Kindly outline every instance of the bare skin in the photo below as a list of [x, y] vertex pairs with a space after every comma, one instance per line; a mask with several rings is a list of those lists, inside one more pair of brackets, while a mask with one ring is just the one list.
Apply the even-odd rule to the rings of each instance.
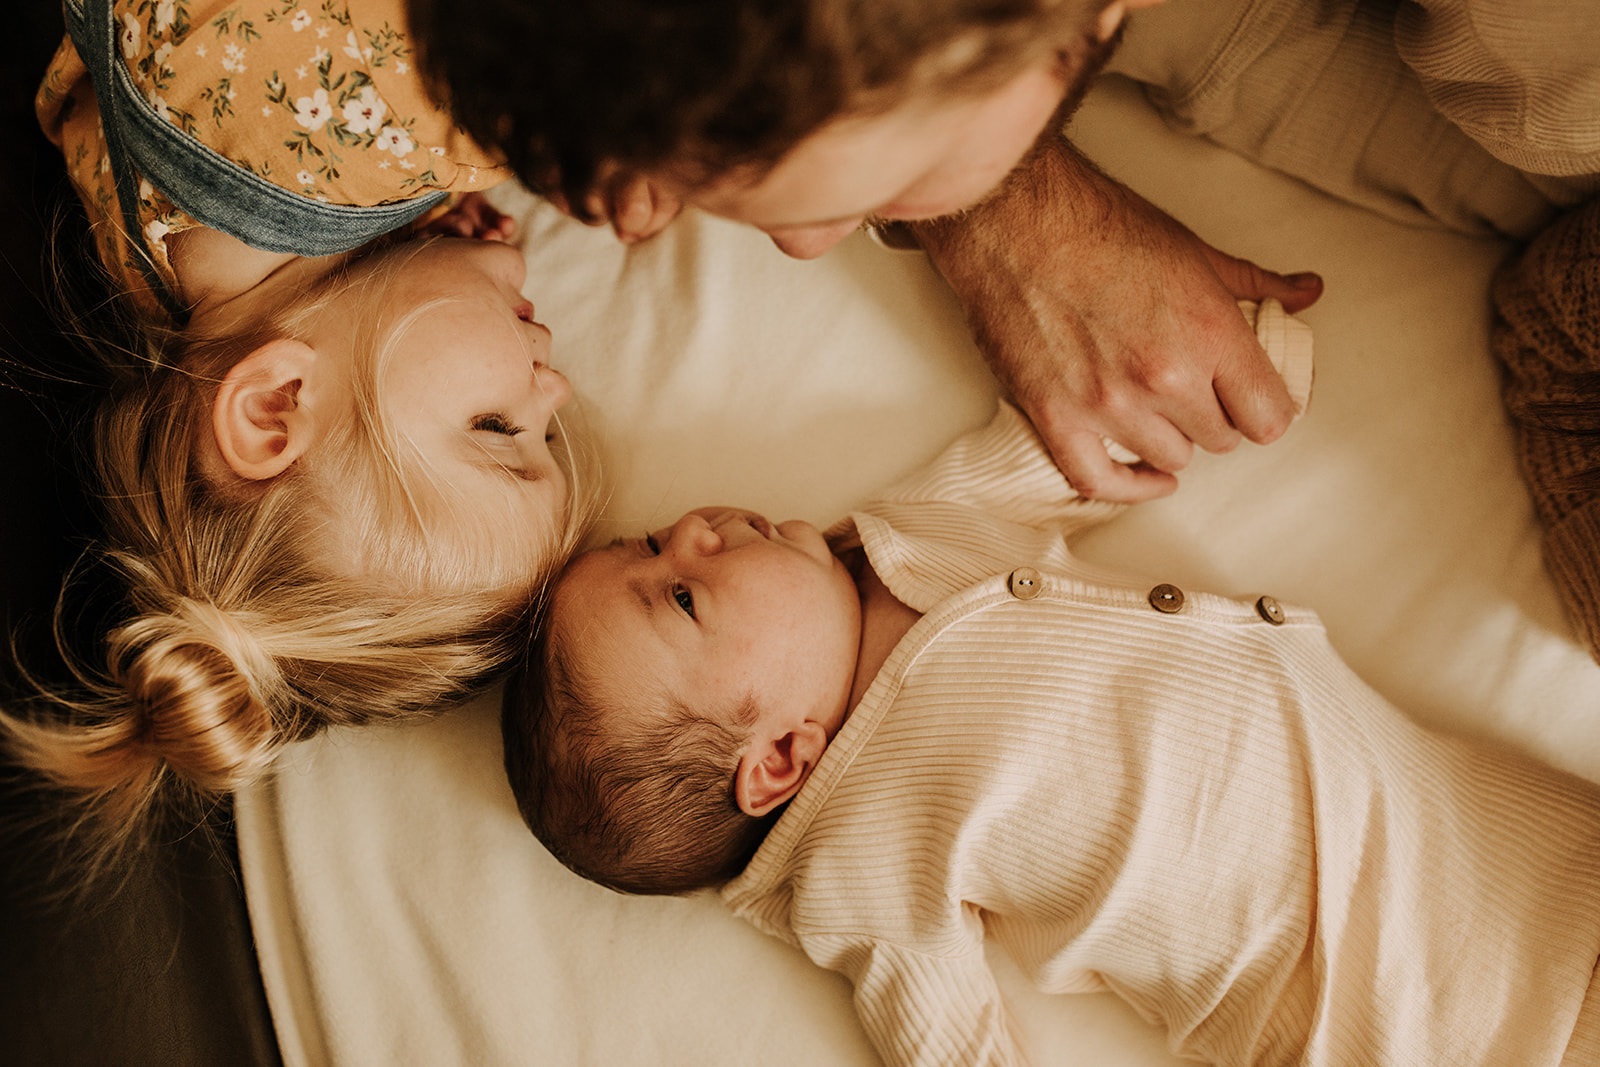
[[[1195, 448], [1224, 453], [1245, 439], [1266, 445], [1282, 435], [1293, 414], [1287, 391], [1237, 313], [1236, 300], [1276, 298], [1293, 314], [1317, 301], [1323, 285], [1315, 274], [1280, 275], [1219, 251], [1127, 188], [1097, 172], [1057, 132], [1111, 45], [1106, 44], [1128, 10], [1156, 0], [1121, 0], [1104, 8], [1096, 30], [1101, 50], [1027, 71], [1009, 84], [975, 99], [912, 100], [882, 115], [840, 120], [804, 140], [757, 183], [724, 182], [689, 193], [701, 208], [764, 229], [782, 251], [799, 258], [816, 257], [858, 228], [863, 216], [907, 222], [964, 307], [975, 337], [998, 378], [1034, 423], [1069, 482], [1085, 497], [1134, 502], [1172, 493]], [[679, 209], [678, 200], [655, 184], [614, 179], [589, 202], [629, 242], [657, 233]], [[1105, 449], [1109, 438], [1144, 458], [1137, 466], [1116, 463]]]
[[[1086, 497], [1132, 502], [1170, 494], [1197, 446], [1209, 452], [1228, 452], [1244, 439], [1264, 444], [1281, 437], [1294, 413], [1287, 391], [1237, 312], [1235, 300], [1275, 297], [1293, 314], [1321, 297], [1321, 280], [1314, 275], [1279, 275], [1218, 251], [1135, 193], [1098, 172], [1062, 138], [1052, 137], [995, 195], [958, 216], [911, 224], [918, 238], [961, 301], [980, 347], [1003, 384], [1033, 421], [1071, 485]], [[1146, 461], [1137, 467], [1114, 463], [1107, 454], [1101, 436], [1120, 442]]]

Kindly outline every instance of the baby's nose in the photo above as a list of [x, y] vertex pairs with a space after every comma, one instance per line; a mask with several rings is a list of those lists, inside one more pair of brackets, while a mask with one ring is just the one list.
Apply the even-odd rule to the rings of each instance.
[[723, 543], [722, 538], [703, 516], [692, 513], [683, 517], [673, 530], [671, 545], [675, 552], [691, 556], [705, 556], [712, 555], [721, 550]]

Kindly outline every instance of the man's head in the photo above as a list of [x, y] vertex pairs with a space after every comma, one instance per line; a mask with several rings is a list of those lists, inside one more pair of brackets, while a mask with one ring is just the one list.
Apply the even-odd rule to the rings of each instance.
[[1067, 98], [1076, 97], [1095, 71], [1125, 10], [1157, 0], [761, 0], [619, 0], [602, 4], [525, 0], [478, 0], [464, 9], [435, 0], [410, 0], [425, 67], [472, 135], [505, 151], [520, 175], [538, 190], [559, 191], [580, 211], [596, 182], [612, 173], [644, 174], [687, 202], [767, 230], [791, 254], [817, 255], [866, 216], [917, 218], [950, 213], [981, 199], [1018, 163]]
[[860, 642], [860, 603], [854, 580], [813, 527], [803, 522], [772, 523], [748, 511], [710, 507], [689, 513], [669, 528], [577, 558], [558, 581], [535, 653], [508, 692], [503, 717], [507, 770], [525, 819], [553, 853], [580, 873], [617, 888], [638, 892], [678, 891], [729, 878], [749, 859], [772, 817], [798, 792], [845, 717]]

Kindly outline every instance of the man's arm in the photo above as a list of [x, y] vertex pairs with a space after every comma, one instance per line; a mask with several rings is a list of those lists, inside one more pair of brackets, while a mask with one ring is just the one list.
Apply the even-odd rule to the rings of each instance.
[[[1268, 444], [1284, 432], [1294, 411], [1287, 392], [1238, 310], [1236, 300], [1276, 298], [1293, 314], [1321, 296], [1321, 280], [1313, 275], [1280, 276], [1218, 251], [1138, 195], [1098, 171], [1061, 137], [1046, 137], [1037, 151], [991, 199], [955, 217], [911, 224], [919, 240], [961, 300], [978, 343], [1004, 386], [1031, 418], [1069, 482], [1084, 496], [1131, 502], [1170, 494], [1194, 447], [1225, 452], [1244, 438]], [[1101, 437], [1109, 437], [1145, 459], [1139, 466], [1118, 465], [1106, 453]]]

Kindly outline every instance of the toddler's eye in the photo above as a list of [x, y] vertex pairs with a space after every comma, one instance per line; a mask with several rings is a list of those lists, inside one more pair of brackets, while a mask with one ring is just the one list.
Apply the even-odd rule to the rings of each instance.
[[692, 619], [696, 618], [693, 598], [689, 591], [680, 586], [673, 589], [672, 594], [673, 598], [681, 609]]
[[474, 416], [469, 424], [470, 428], [475, 431], [482, 431], [504, 436], [513, 437], [523, 432], [523, 428], [514, 424], [507, 416], [499, 413], [487, 413]]

